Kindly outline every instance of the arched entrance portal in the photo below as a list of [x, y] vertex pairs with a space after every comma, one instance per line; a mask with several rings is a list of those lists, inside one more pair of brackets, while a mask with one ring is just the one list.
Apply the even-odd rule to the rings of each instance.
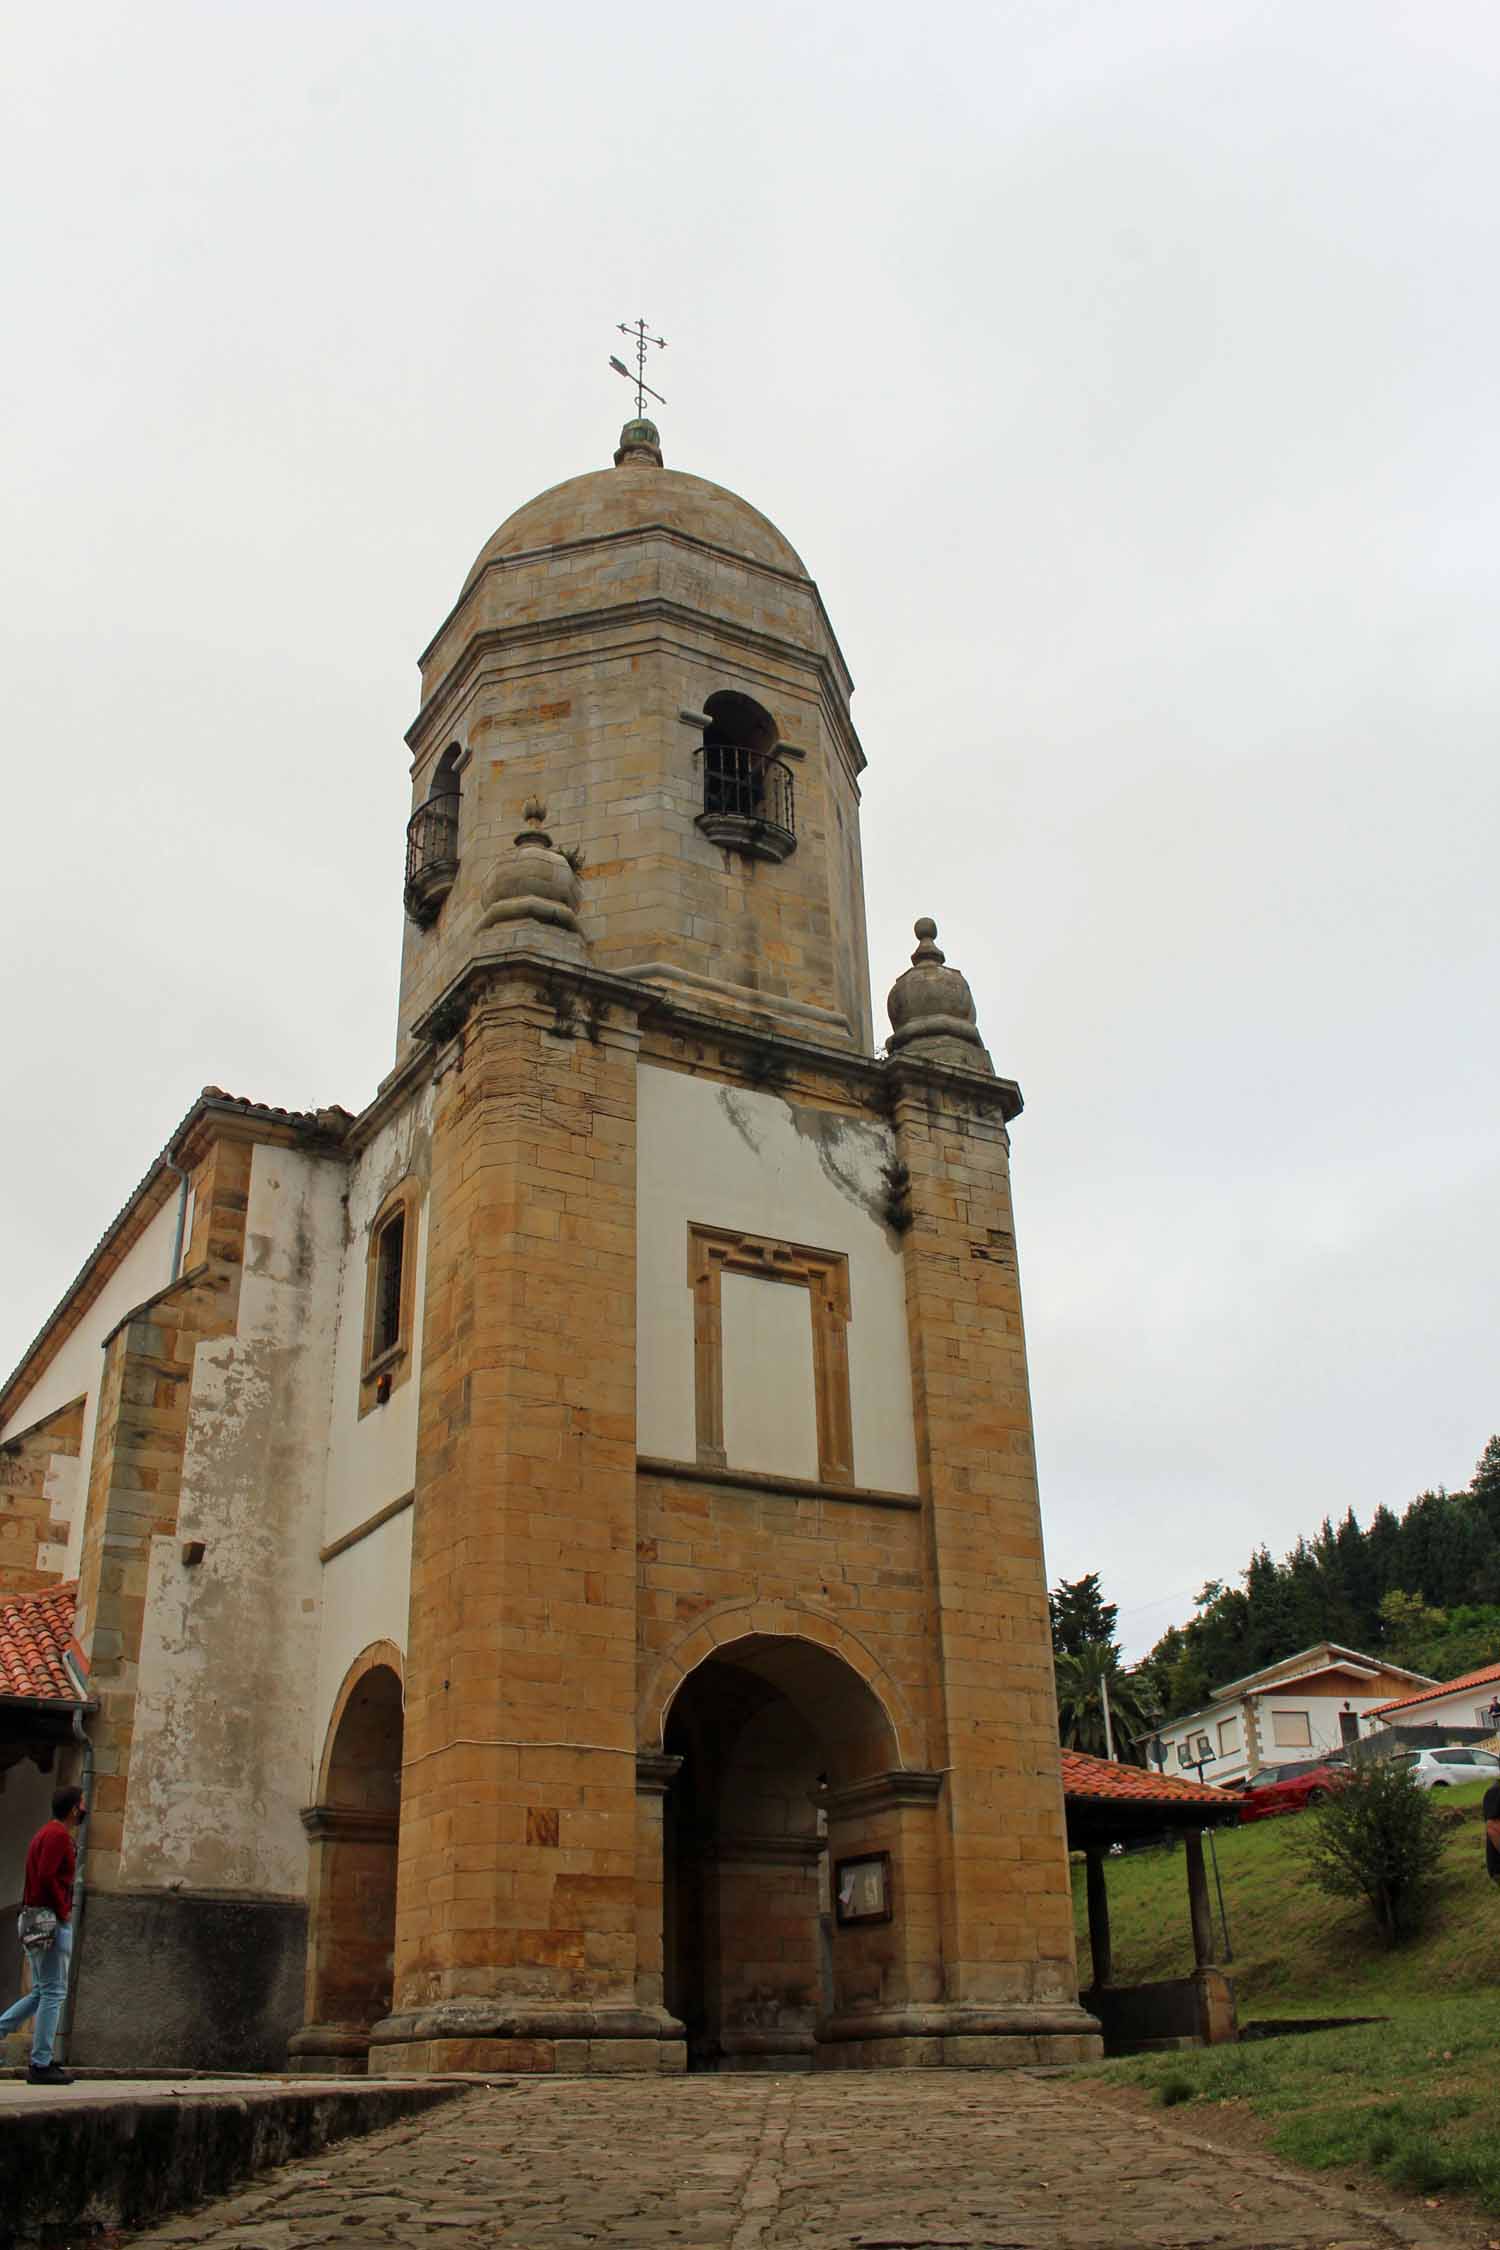
[[730, 1643], [685, 1678], [668, 1715], [663, 1748], [681, 1762], [667, 1796], [664, 1824], [664, 1996], [667, 2009], [687, 2026], [689, 2068], [790, 2070], [811, 2065], [817, 2023], [848, 2005], [853, 1992], [902, 1984], [903, 1935], [895, 1919], [861, 1929], [835, 1925], [832, 1862], [899, 1842], [882, 1834], [881, 1782], [900, 1762], [891, 1723], [873, 1692], [843, 1660], [811, 1641], [761, 1634]]
[[371, 2025], [391, 2011], [403, 1717], [402, 1682], [384, 1648], [367, 1652], [350, 1671], [335, 1709], [321, 1771], [318, 1801], [301, 1815], [311, 1841], [305, 2024], [289, 2043], [293, 2068], [321, 2073], [365, 2071]]

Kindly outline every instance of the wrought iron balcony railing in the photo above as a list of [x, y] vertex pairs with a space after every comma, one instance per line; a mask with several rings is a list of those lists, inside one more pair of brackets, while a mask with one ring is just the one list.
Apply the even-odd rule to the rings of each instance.
[[408, 823], [404, 901], [407, 913], [422, 927], [431, 925], [454, 881], [458, 866], [458, 835], [459, 793], [453, 792], [431, 796], [422, 803]]
[[703, 809], [695, 823], [713, 842], [777, 861], [787, 858], [796, 845], [794, 782], [791, 768], [772, 753], [738, 745], [707, 743], [702, 748]]

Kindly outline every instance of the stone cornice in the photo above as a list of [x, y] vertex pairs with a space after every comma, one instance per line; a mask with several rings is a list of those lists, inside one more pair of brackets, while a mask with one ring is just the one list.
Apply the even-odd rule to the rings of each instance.
[[847, 675], [840, 679], [827, 654], [781, 636], [752, 628], [667, 596], [655, 595], [616, 604], [481, 628], [471, 634], [406, 731], [406, 742], [416, 755], [419, 743], [435, 728], [472, 673], [486, 657], [509, 648], [522, 648], [628, 629], [643, 623], [667, 624], [711, 633], [716, 639], [779, 658], [814, 673], [824, 690], [825, 711], [837, 717], [837, 730], [857, 775], [867, 762], [851, 722], [842, 708], [842, 697], [848, 692]]
[[613, 1006], [639, 1026], [659, 1027], [754, 1057], [753, 1081], [772, 1090], [796, 1063], [845, 1080], [863, 1105], [885, 1114], [897, 1098], [944, 1099], [951, 1108], [970, 1114], [998, 1114], [1003, 1124], [1021, 1113], [1022, 1097], [1016, 1082], [907, 1057], [870, 1057], [794, 1035], [770, 1018], [751, 1023], [692, 1006], [662, 988], [538, 952], [520, 950], [470, 961], [412, 1026], [412, 1038], [439, 1047], [452, 1039], [489, 987], [519, 980], [528, 981], [558, 1009], [561, 1027], [580, 1035], [596, 1036], [605, 1011]]
[[665, 1795], [683, 1764], [682, 1756], [639, 1750], [636, 1756], [636, 1788], [639, 1795]]
[[748, 572], [775, 580], [809, 595], [835, 652], [843, 675], [844, 694], [852, 694], [854, 683], [816, 582], [809, 576], [790, 572], [683, 531], [680, 527], [662, 523], [631, 526], [617, 531], [525, 550], [513, 555], [492, 557], [482, 570], [475, 571], [465, 583], [458, 598], [419, 657], [419, 666], [425, 667], [437, 645], [464, 606], [491, 571], [528, 567], [545, 559], [628, 543], [647, 537], [659, 537], [673, 544], [737, 564]]
[[941, 1793], [943, 1781], [942, 1772], [919, 1769], [890, 1770], [837, 1789], [826, 1790], [820, 1799], [832, 1820], [903, 1807], [934, 1808]]
[[816, 1863], [823, 1849], [823, 1840], [816, 1836], [768, 1836], [727, 1833], [707, 1842], [701, 1847], [704, 1859], [721, 1863], [780, 1865], [796, 1865]]
[[432, 1045], [419, 1043], [379, 1086], [374, 1096], [350, 1127], [348, 1138], [351, 1153], [360, 1153], [395, 1113], [403, 1108], [433, 1075], [437, 1049]]
[[706, 1484], [751, 1493], [772, 1494], [907, 1511], [921, 1511], [921, 1496], [821, 1481], [643, 1455], [637, 1455], [637, 1472], [644, 1477]]
[[399, 1817], [396, 1812], [382, 1813], [373, 1810], [326, 1805], [312, 1805], [301, 1809], [299, 1815], [301, 1823], [309, 1837], [317, 1841], [395, 1843], [397, 1837]]

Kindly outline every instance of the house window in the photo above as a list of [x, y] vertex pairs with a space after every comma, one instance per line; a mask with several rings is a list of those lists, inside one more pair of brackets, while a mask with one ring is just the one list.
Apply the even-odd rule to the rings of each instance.
[[367, 1254], [364, 1334], [359, 1407], [360, 1415], [386, 1403], [392, 1391], [408, 1380], [411, 1372], [415, 1287], [416, 1230], [419, 1189], [415, 1181], [405, 1181], [384, 1201], [371, 1227]]
[[1273, 1743], [1278, 1747], [1293, 1748], [1311, 1747], [1310, 1719], [1306, 1712], [1282, 1710], [1272, 1712]]
[[1218, 1750], [1221, 1757], [1236, 1753], [1240, 1747], [1240, 1724], [1238, 1718], [1228, 1718], [1218, 1722]]

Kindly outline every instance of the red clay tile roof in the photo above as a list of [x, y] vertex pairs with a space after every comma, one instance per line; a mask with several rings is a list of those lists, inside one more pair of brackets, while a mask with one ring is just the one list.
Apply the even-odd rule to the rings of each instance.
[[1409, 1696], [1391, 1700], [1375, 1707], [1367, 1716], [1382, 1716], [1477, 1686], [1490, 1685], [1500, 1693], [1500, 1661], [1431, 1687]]
[[1124, 1800], [1138, 1804], [1206, 1803], [1221, 1808], [1236, 1801], [1216, 1787], [1164, 1774], [1153, 1774], [1065, 1748], [1061, 1754], [1064, 1794], [1067, 1799]]
[[78, 1688], [62, 1660], [73, 1638], [77, 1585], [73, 1580], [37, 1593], [0, 1599], [0, 1699], [16, 1697], [34, 1700], [80, 1702]]

